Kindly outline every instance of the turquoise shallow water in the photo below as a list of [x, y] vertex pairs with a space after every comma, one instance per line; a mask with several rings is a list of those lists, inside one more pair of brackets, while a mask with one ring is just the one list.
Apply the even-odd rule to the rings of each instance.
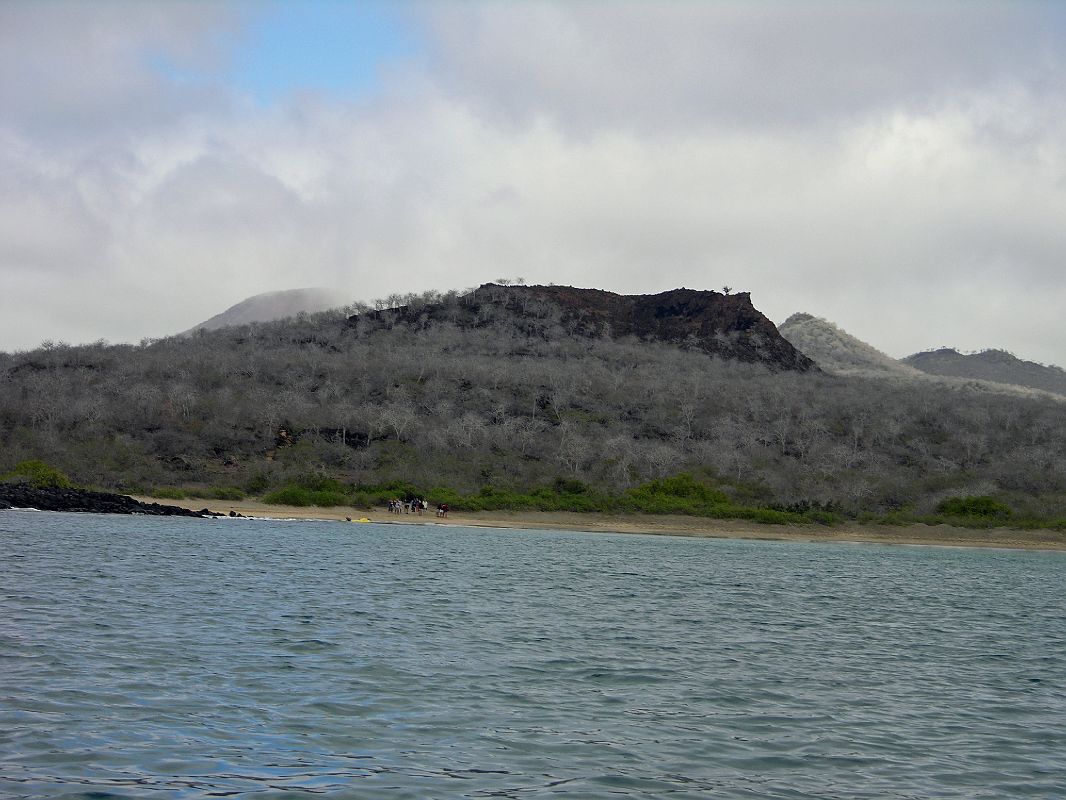
[[1051, 553], [779, 543], [550, 532], [234, 520], [191, 520], [0, 512], [0, 797], [292, 797], [307, 793], [343, 797], [946, 798], [1066, 797], [1066, 555]]

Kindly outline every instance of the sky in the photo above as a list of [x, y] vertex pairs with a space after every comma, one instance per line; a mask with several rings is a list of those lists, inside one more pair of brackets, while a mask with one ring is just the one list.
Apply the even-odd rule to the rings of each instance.
[[937, 347], [1006, 349], [1025, 359], [1066, 365], [1066, 3], [1029, 1], [748, 2], [436, 0], [418, 3], [0, 0], [0, 351], [28, 350], [44, 342], [138, 341], [183, 331], [255, 293], [313, 286], [336, 287], [340, 302], [368, 301], [396, 292], [459, 289], [504, 277], [641, 294], [687, 287], [749, 291], [755, 306], [778, 324], [797, 311], [825, 318], [895, 358]]

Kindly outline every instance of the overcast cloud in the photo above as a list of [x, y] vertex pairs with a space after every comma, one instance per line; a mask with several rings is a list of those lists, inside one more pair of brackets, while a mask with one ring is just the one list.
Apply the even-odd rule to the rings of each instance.
[[460, 288], [503, 276], [632, 292], [733, 286], [777, 323], [798, 310], [822, 316], [896, 357], [929, 347], [1006, 348], [1025, 358], [1066, 366], [1059, 311], [1066, 303], [1066, 13], [1060, 3], [438, 3], [404, 6], [398, 20], [418, 47], [377, 65], [370, 94], [364, 74], [349, 95], [307, 73], [286, 81], [302, 87], [267, 103], [237, 90], [230, 56], [270, 6], [264, 4], [8, 2], [0, 10], [0, 350], [36, 347], [43, 339], [133, 341], [180, 331], [259, 291], [319, 285], [340, 287], [354, 301], [410, 290]]

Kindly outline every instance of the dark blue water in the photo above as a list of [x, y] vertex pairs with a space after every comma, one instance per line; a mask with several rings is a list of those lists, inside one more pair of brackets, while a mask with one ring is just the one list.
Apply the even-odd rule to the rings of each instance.
[[0, 511], [0, 795], [7, 797], [290, 797], [305, 793], [346, 797], [945, 798], [1066, 797], [1066, 555], [1054, 553], [799, 544], [571, 533], [227, 520], [214, 522]]

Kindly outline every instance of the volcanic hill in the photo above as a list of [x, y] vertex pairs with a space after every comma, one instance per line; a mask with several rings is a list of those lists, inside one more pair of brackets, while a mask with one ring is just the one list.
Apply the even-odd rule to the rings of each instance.
[[749, 293], [728, 294], [682, 288], [651, 295], [622, 295], [602, 290], [555, 286], [504, 285], [488, 283], [461, 296], [453, 303], [435, 303], [380, 310], [349, 318], [349, 325], [359, 325], [361, 317], [388, 324], [405, 323], [425, 327], [448, 322], [464, 329], [507, 323], [515, 325], [526, 335], [548, 339], [561, 333], [571, 336], [619, 339], [633, 337], [642, 341], [670, 343], [687, 349], [696, 349], [724, 359], [763, 364], [774, 370], [806, 371], [818, 369], [815, 363], [782, 337], [773, 323], [752, 305]]
[[310, 287], [288, 290], [265, 292], [249, 297], [218, 314], [190, 328], [179, 335], [190, 335], [202, 330], [209, 331], [256, 322], [269, 322], [284, 319], [302, 313], [316, 313], [342, 307], [349, 301], [344, 293], [338, 290], [318, 287]]

